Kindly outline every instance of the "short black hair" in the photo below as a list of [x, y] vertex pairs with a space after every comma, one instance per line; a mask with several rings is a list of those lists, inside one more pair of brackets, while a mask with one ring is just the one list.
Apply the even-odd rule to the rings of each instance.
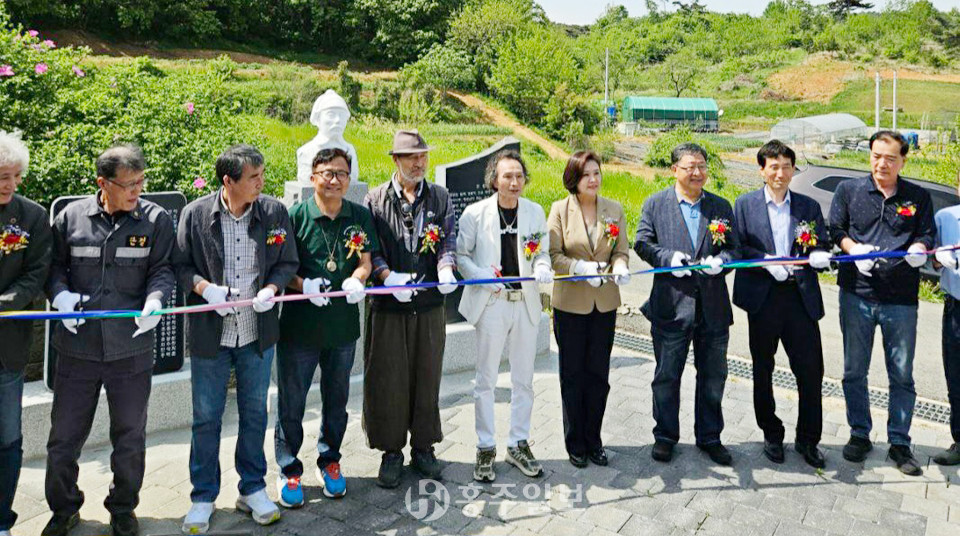
[[485, 173], [485, 185], [489, 190], [496, 191], [497, 166], [501, 160], [515, 160], [520, 164], [524, 175], [525, 183], [529, 182], [529, 177], [526, 166], [519, 152], [513, 149], [504, 149], [493, 155], [488, 161]]
[[869, 147], [871, 150], [875, 141], [881, 139], [887, 141], [893, 141], [900, 144], [900, 154], [902, 157], [906, 157], [909, 151], [909, 144], [903, 135], [896, 131], [890, 130], [879, 130], [870, 137], [869, 142]]
[[343, 158], [347, 164], [348, 170], [352, 170], [352, 164], [350, 156], [344, 149], [334, 147], [336, 148], [326, 148], [319, 150], [312, 160], [311, 169], [320, 164], [328, 163], [337, 158]]
[[600, 157], [594, 152], [587, 150], [582, 150], [575, 153], [569, 158], [563, 173], [563, 183], [565, 188], [573, 195], [579, 194], [579, 183], [585, 173], [585, 168], [588, 162], [592, 161], [596, 163], [598, 167], [601, 167]]
[[796, 155], [795, 151], [781, 141], [775, 139], [769, 141], [760, 148], [757, 154], [757, 161], [760, 167], [764, 169], [767, 159], [776, 159], [780, 157], [785, 156], [789, 158], [794, 167], [796, 164]]
[[255, 168], [262, 166], [264, 163], [264, 158], [261, 152], [253, 146], [248, 144], [238, 144], [230, 147], [223, 152], [217, 159], [215, 169], [218, 178], [223, 185], [224, 176], [228, 176], [234, 181], [238, 181], [242, 176], [244, 165], [248, 165]]
[[690, 155], [701, 155], [705, 161], [708, 161], [708, 155], [705, 149], [701, 146], [692, 142], [686, 142], [678, 145], [671, 151], [671, 165], [676, 165], [683, 156]]
[[140, 147], [134, 144], [124, 144], [111, 147], [102, 153], [96, 160], [96, 168], [97, 176], [107, 179], [115, 179], [120, 168], [136, 172], [144, 171], [146, 167], [145, 159], [142, 151]]

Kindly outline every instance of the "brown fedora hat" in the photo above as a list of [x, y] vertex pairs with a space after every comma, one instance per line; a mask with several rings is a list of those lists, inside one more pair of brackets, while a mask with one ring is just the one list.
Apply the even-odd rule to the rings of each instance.
[[392, 150], [387, 154], [394, 155], [403, 155], [421, 153], [430, 151], [432, 149], [426, 143], [424, 139], [416, 129], [411, 130], [403, 130], [397, 131], [394, 137]]

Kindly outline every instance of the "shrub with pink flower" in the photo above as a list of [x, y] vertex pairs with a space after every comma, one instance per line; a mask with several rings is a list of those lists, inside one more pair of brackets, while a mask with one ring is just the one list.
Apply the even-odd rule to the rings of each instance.
[[79, 77], [83, 77], [85, 76], [85, 72], [79, 67], [75, 65], [73, 66], [72, 67], [72, 71], [75, 75]]
[[194, 113], [195, 107], [194, 103], [192, 102], [188, 102], [186, 103], [185, 103], [184, 107], [188, 115], [192, 115]]
[[40, 33], [36, 30], [32, 30], [32, 29], [26, 32], [28, 36], [32, 38], [36, 38], [39, 34]]
[[48, 49], [52, 49], [56, 48], [56, 45], [54, 41], [47, 39], [49, 40], [44, 40], [42, 43], [43, 47], [45, 47]]
[[0, 65], [0, 76], [7, 77], [14, 76], [14, 71], [11, 65]]
[[41, 75], [46, 73], [49, 69], [48, 65], [45, 63], [39, 63], [35, 65], [34, 69], [36, 73]]

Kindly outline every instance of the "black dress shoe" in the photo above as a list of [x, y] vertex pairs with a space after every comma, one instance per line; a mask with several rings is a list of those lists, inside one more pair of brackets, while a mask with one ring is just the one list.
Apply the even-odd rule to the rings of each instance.
[[651, 451], [651, 455], [654, 460], [662, 462], [671, 462], [674, 452], [674, 445], [663, 441], [656, 441]]
[[801, 442], [795, 442], [795, 449], [797, 453], [801, 454], [805, 462], [809, 465], [815, 468], [822, 469], [826, 466], [824, 457], [822, 453], [818, 448], [816, 444]]
[[914, 476], [922, 475], [922, 469], [919, 463], [915, 458], [912, 453], [909, 446], [903, 445], [891, 445], [888, 452], [888, 456], [895, 461], [898, 468], [903, 473], [907, 475]]
[[696, 445], [699, 449], [707, 453], [713, 462], [721, 465], [728, 466], [732, 464], [732, 456], [728, 450], [720, 442], [707, 445]]
[[130, 512], [131, 513], [111, 514], [110, 524], [113, 532], [113, 536], [137, 536], [139, 532], [139, 523], [134, 513]]
[[765, 441], [763, 451], [764, 455], [771, 461], [778, 464], [784, 463], [785, 459], [785, 454], [783, 444], [782, 442]]
[[856, 463], [862, 462], [866, 459], [867, 455], [872, 449], [872, 442], [868, 439], [862, 438], [855, 436], [851, 436], [848, 442], [844, 447], [842, 453], [845, 460]]
[[79, 523], [80, 519], [79, 513], [75, 513], [68, 516], [64, 516], [55, 514], [42, 531], [41, 536], [66, 536], [72, 528], [73, 528]]
[[586, 455], [570, 453], [569, 456], [569, 460], [571, 464], [578, 468], [585, 468], [588, 464], [588, 459]]
[[596, 465], [601, 466], [607, 466], [609, 462], [606, 454], [604, 449], [601, 447], [589, 453], [588, 456], [589, 460]]

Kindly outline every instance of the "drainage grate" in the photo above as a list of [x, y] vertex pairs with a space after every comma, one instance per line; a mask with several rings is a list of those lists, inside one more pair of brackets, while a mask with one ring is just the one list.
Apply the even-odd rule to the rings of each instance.
[[[948, 404], [925, 400], [917, 400], [914, 411], [915, 417], [934, 422], [944, 424], [950, 424], [950, 409]], [[615, 335], [614, 344], [618, 346], [650, 356], [654, 356], [654, 347], [651, 338], [621, 331], [617, 331]], [[750, 360], [735, 356], [728, 356], [728, 374], [741, 378], [752, 380], [752, 364]], [[797, 386], [795, 377], [789, 369], [776, 367], [773, 374], [773, 386], [796, 391]], [[889, 395], [886, 390], [870, 387], [869, 392], [869, 398], [871, 406], [880, 409], [886, 410], [888, 406]], [[822, 396], [829, 397], [844, 398], [841, 381], [829, 378], [824, 378], [822, 386]], [[693, 363], [693, 355], [692, 350], [688, 355], [688, 363]]]

